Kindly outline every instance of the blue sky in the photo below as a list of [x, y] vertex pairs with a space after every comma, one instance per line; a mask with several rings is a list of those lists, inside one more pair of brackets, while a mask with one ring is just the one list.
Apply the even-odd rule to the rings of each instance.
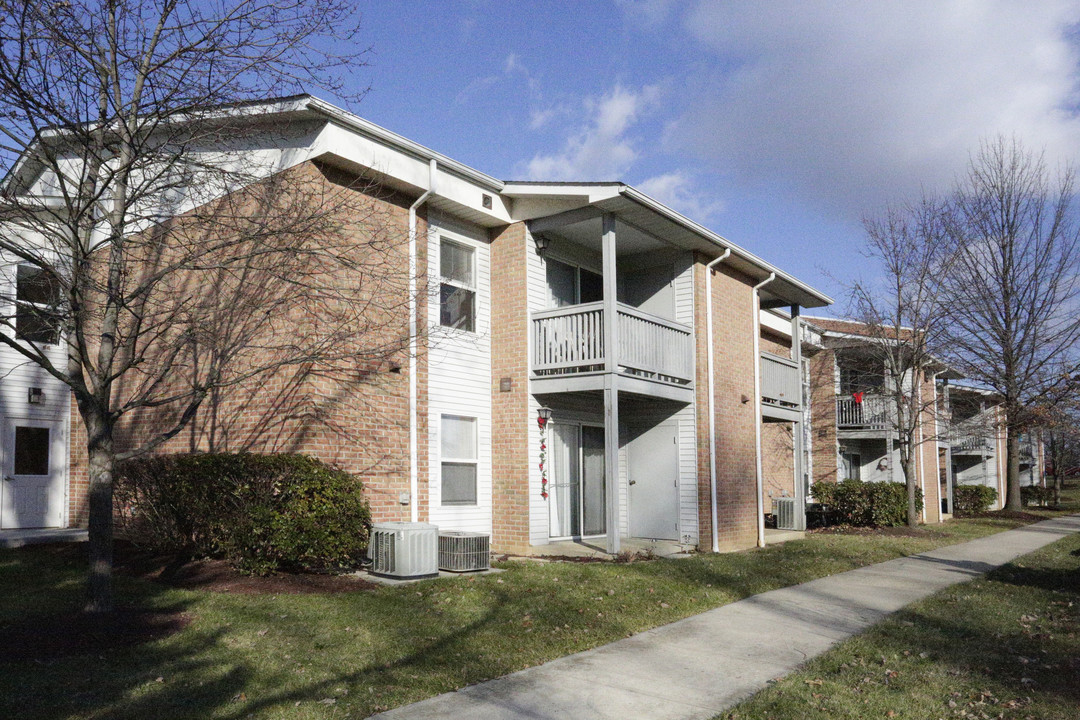
[[359, 0], [364, 41], [371, 45], [370, 66], [356, 70], [357, 86], [370, 85], [371, 91], [351, 111], [501, 179], [618, 180], [630, 183], [837, 298], [842, 313], [845, 279], [874, 273], [872, 265], [860, 255], [862, 217], [880, 212], [884, 204], [950, 186], [982, 139], [998, 134], [1016, 135], [1054, 164], [1074, 160], [1080, 145], [1077, 84], [1080, 59], [1075, 34], [1080, 15], [1079, 2], [723, 2], [700, 0], [596, 0], [569, 2]]

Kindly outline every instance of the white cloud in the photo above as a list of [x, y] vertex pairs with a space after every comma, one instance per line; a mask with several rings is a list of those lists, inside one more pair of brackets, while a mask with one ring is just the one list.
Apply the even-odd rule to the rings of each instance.
[[669, 207], [698, 222], [706, 222], [723, 209], [723, 203], [717, 199], [698, 191], [693, 179], [681, 171], [676, 171], [649, 178], [635, 185], [638, 189]]
[[616, 180], [627, 171], [639, 155], [628, 132], [641, 116], [655, 106], [660, 94], [658, 86], [647, 86], [636, 92], [617, 84], [611, 92], [599, 99], [591, 98], [584, 100], [584, 107], [587, 119], [583, 127], [569, 137], [560, 152], [544, 155], [538, 154], [529, 161], [526, 172], [529, 179], [556, 180]]
[[1078, 2], [861, 2], [719, 3], [700, 0], [683, 19], [685, 29], [713, 53], [713, 67], [688, 79], [687, 110], [669, 129], [668, 141], [687, 152], [712, 158], [739, 181], [788, 186], [803, 197], [855, 215], [888, 199], [950, 184], [981, 139], [999, 133], [1018, 136], [1032, 149], [1046, 148], [1048, 159], [1074, 159], [1080, 144], [1077, 74], [1079, 56], [1072, 32], [1080, 17]]

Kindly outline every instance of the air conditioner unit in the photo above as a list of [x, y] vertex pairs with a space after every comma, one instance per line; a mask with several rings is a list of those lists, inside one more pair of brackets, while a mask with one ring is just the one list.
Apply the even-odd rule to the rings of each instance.
[[776, 525], [777, 529], [790, 530], [796, 530], [795, 507], [796, 499], [792, 497], [781, 497], [779, 498], [773, 498], [772, 507], [773, 514], [776, 519]]
[[490, 569], [490, 536], [482, 533], [451, 531], [444, 531], [439, 533], [438, 540], [438, 564], [440, 569], [453, 572], [462, 572], [484, 570]]
[[439, 553], [438, 526], [429, 523], [388, 522], [373, 524], [368, 552], [372, 564], [371, 573], [378, 576], [400, 579], [418, 579], [438, 576]]

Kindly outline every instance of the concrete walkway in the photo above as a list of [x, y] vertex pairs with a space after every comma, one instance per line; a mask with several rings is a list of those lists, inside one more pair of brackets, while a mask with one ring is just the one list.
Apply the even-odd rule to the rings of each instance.
[[0, 530], [0, 548], [16, 548], [28, 545], [60, 542], [67, 543], [85, 542], [88, 538], [88, 531], [84, 529], [74, 528], [66, 529], [41, 529], [19, 530]]
[[1080, 530], [1080, 514], [1043, 522], [988, 537], [874, 565], [755, 596], [585, 652], [381, 714], [379, 718], [490, 720], [566, 718], [628, 720], [709, 719], [764, 687], [769, 680], [791, 673], [801, 664], [909, 604], [956, 583], [963, 582]]

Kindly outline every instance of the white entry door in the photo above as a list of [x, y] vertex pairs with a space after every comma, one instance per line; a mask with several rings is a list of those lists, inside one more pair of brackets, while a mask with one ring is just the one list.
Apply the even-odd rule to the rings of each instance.
[[54, 421], [22, 420], [7, 418], [3, 423], [3, 478], [0, 482], [0, 529], [18, 529], [58, 527], [63, 525], [64, 483], [66, 468], [66, 447], [61, 423]]
[[632, 439], [628, 444], [628, 468], [630, 515], [630, 532], [633, 537], [657, 539], [678, 539], [678, 459], [677, 426], [673, 424], [663, 424], [648, 428], [630, 428]]

